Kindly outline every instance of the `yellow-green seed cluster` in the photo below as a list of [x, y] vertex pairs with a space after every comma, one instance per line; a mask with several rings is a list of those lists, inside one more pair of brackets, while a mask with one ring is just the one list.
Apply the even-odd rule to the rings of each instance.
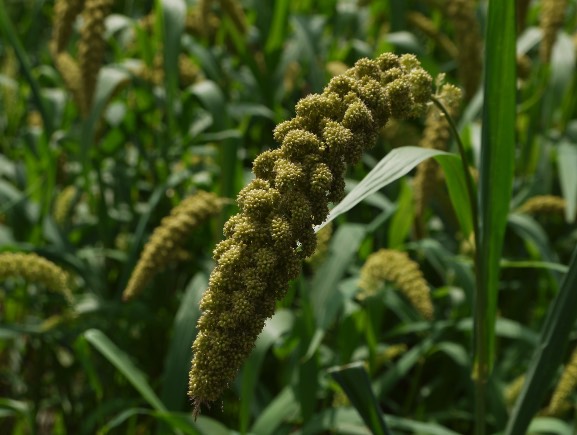
[[[105, 45], [104, 36], [105, 27], [104, 22], [106, 17], [109, 13], [113, 2], [112, 0], [57, 0], [55, 7], [54, 28], [50, 45], [56, 67], [62, 76], [67, 87], [71, 92], [75, 101], [83, 116], [87, 116], [90, 110], [104, 54]], [[78, 62], [73, 58], [66, 50], [72, 31], [74, 22], [80, 13], [82, 17], [82, 24], [78, 49]]]
[[577, 386], [577, 349], [575, 349], [572, 354], [570, 360], [566, 366], [562, 374], [558, 384], [555, 389], [553, 395], [549, 404], [544, 413], [551, 416], [558, 416], [568, 409], [570, 406], [568, 402], [569, 397], [575, 390]]
[[194, 229], [208, 218], [219, 213], [224, 202], [212, 193], [201, 191], [184, 200], [172, 210], [170, 215], [162, 220], [160, 226], [155, 229], [150, 239], [146, 245], [123, 294], [123, 300], [129, 300], [133, 298], [143, 290], [154, 275], [172, 261], [183, 257], [183, 244]]
[[80, 33], [80, 39], [78, 49], [78, 62], [82, 80], [82, 100], [81, 111], [85, 116], [89, 113], [96, 87], [98, 75], [103, 61], [105, 46], [104, 31], [105, 33], [105, 18], [110, 12], [113, 0], [86, 0], [85, 6], [82, 15], [84, 23]]
[[330, 242], [332, 236], [333, 230], [333, 226], [332, 222], [330, 222], [317, 232], [317, 246], [315, 252], [308, 258], [306, 260], [311, 266], [316, 267], [320, 265], [324, 260], [328, 254]]
[[540, 26], [542, 31], [542, 37], [539, 54], [542, 62], [546, 63], [550, 62], [553, 47], [557, 37], [557, 32], [563, 27], [568, 0], [541, 0]]
[[429, 320], [433, 318], [434, 311], [430, 295], [429, 288], [417, 263], [410, 259], [406, 253], [394, 250], [382, 249], [370, 255], [361, 270], [360, 275], [359, 286], [362, 291], [358, 296], [365, 297], [374, 293], [381, 286], [384, 281], [392, 282], [395, 286], [399, 288], [419, 313]]
[[373, 145], [379, 130], [390, 117], [406, 118], [420, 115], [431, 95], [431, 79], [413, 55], [396, 56], [387, 52], [374, 60], [362, 59], [344, 74], [333, 78], [322, 93], [305, 97], [296, 105], [296, 117], [277, 126], [273, 135], [281, 148], [266, 151], [256, 158], [253, 169], [256, 178], [238, 194], [239, 212], [224, 225], [225, 239], [215, 248], [214, 255], [217, 264], [211, 275], [208, 288], [201, 301], [202, 315], [198, 323], [198, 334], [193, 346], [194, 356], [190, 374], [189, 393], [198, 412], [202, 403], [216, 400], [235, 376], [242, 363], [248, 356], [267, 318], [273, 315], [276, 301], [285, 295], [289, 281], [299, 275], [301, 260], [315, 253], [316, 236], [312, 227], [323, 222], [328, 214], [328, 203], [338, 201], [344, 196], [344, 173], [346, 165], [357, 162], [364, 151]]
[[50, 47], [53, 54], [56, 55], [61, 52], [65, 51], [71, 36], [74, 22], [84, 6], [84, 0], [57, 0], [54, 7], [53, 32]]
[[75, 186], [69, 185], [62, 190], [55, 199], [53, 213], [54, 222], [63, 227], [69, 218], [70, 213], [72, 209], [73, 202], [76, 196], [77, 190]]
[[522, 390], [523, 386], [525, 382], [526, 378], [525, 374], [523, 374], [514, 379], [511, 383], [506, 386], [504, 393], [505, 402], [509, 408], [513, 407]]
[[0, 253], [0, 281], [15, 277], [20, 277], [29, 282], [42, 285], [49, 290], [63, 294], [70, 302], [71, 299], [71, 291], [68, 285], [68, 280], [66, 272], [54, 263], [34, 253]]
[[564, 198], [552, 195], [538, 195], [527, 200], [518, 210], [522, 213], [537, 215], [555, 215], [562, 216], [565, 212], [566, 202]]
[[[428, 159], [419, 165], [413, 182], [414, 190], [415, 215], [421, 227], [425, 208], [434, 189], [436, 184], [438, 168], [436, 161], [432, 159]], [[451, 135], [450, 125], [444, 115], [436, 106], [432, 106], [429, 110], [425, 124], [425, 129], [419, 145], [424, 148], [444, 150], [447, 148], [447, 143]], [[444, 84], [441, 88], [437, 98], [443, 105], [451, 117], [454, 118], [458, 115], [461, 101], [461, 92], [458, 87], [448, 84]]]
[[54, 60], [56, 67], [63, 79], [66, 86], [71, 93], [74, 100], [79, 107], [82, 101], [82, 82], [80, 70], [76, 61], [66, 52], [56, 53]]
[[403, 343], [397, 344], [387, 346], [382, 352], [377, 353], [376, 357], [378, 366], [389, 363], [396, 359], [408, 351], [408, 346]]

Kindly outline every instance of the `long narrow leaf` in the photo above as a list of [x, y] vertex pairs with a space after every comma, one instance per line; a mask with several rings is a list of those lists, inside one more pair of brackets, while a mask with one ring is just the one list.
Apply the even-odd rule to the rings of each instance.
[[202, 294], [208, 285], [208, 279], [205, 274], [199, 273], [192, 280], [186, 290], [175, 318], [171, 342], [165, 364], [161, 397], [163, 402], [169, 410], [181, 410], [186, 396], [188, 375], [192, 353], [191, 346], [196, 334], [195, 326], [200, 314], [199, 304]]
[[533, 417], [539, 409], [564, 355], [570, 333], [577, 318], [577, 265], [577, 249], [576, 247], [569, 265], [569, 270], [562, 283], [559, 291], [549, 310], [530, 366], [527, 373], [525, 384], [512, 412], [505, 434], [510, 435], [520, 434], [525, 432]]
[[295, 398], [294, 392], [291, 386], [287, 386], [280, 392], [265, 410], [261, 413], [251, 429], [251, 433], [262, 435], [271, 435], [278, 432], [275, 430], [280, 426], [285, 419], [297, 413], [299, 409], [299, 405]]
[[251, 407], [257, 384], [259, 374], [266, 354], [272, 345], [287, 331], [292, 327], [294, 320], [293, 314], [288, 310], [279, 310], [271, 319], [267, 321], [263, 330], [259, 337], [249, 358], [244, 365], [242, 372], [240, 408], [240, 430], [244, 434], [248, 429]]
[[371, 387], [371, 383], [362, 363], [354, 363], [347, 366], [336, 368], [329, 370], [330, 375], [336, 380], [343, 389], [352, 404], [357, 410], [372, 433], [385, 435], [390, 434], [378, 404]]
[[478, 286], [475, 301], [475, 360], [474, 377], [481, 380], [487, 379], [493, 365], [495, 341], [495, 324], [500, 261], [510, 200], [514, 166], [516, 77], [515, 72], [515, 11], [513, 2], [497, 0], [490, 0], [489, 4], [485, 54], [485, 83], [483, 117], [479, 203], [480, 232], [477, 250], [477, 266]]
[[311, 302], [317, 327], [303, 360], [311, 358], [318, 348], [327, 329], [338, 313], [345, 301], [343, 294], [338, 291], [338, 284], [356, 253], [365, 235], [365, 231], [362, 226], [353, 224], [346, 224], [341, 226], [331, 241], [330, 254], [313, 278], [312, 287]]
[[442, 166], [448, 190], [452, 205], [460, 225], [463, 237], [467, 238], [473, 231], [473, 220], [472, 211], [470, 206], [465, 177], [463, 173], [461, 161], [450, 156], [440, 155], [435, 158]]
[[443, 151], [422, 148], [410, 146], [395, 149], [379, 162], [365, 177], [361, 182], [357, 184], [341, 202], [332, 209], [326, 221], [322, 224], [316, 227], [315, 230], [319, 230], [340, 215], [346, 212], [370, 195], [374, 193], [405, 175], [420, 163], [428, 158], [439, 155], [452, 155]]
[[562, 192], [567, 204], [565, 212], [565, 217], [568, 222], [574, 222], [577, 215], [577, 171], [574, 170], [577, 166], [577, 144], [570, 143], [567, 141], [562, 141], [559, 145], [558, 149], [557, 164], [558, 162], [559, 175]]
[[95, 329], [91, 329], [84, 332], [84, 337], [112, 364], [120, 371], [151, 406], [155, 410], [161, 412], [167, 412], [166, 408], [148, 383], [143, 373], [132, 362], [126, 353], [116, 346], [102, 331]]

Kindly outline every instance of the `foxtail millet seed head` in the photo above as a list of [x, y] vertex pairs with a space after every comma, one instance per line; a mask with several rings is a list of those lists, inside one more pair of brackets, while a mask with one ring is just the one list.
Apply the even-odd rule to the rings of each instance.
[[296, 117], [277, 125], [273, 137], [281, 146], [277, 149], [265, 152], [254, 160], [253, 171], [256, 177], [238, 195], [239, 213], [228, 221], [224, 229], [226, 238], [214, 250], [216, 266], [211, 275], [208, 288], [201, 300], [202, 315], [198, 322], [198, 334], [193, 346], [193, 357], [189, 383], [189, 394], [198, 413], [202, 404], [216, 400], [233, 380], [242, 363], [248, 356], [267, 319], [273, 315], [276, 302], [285, 295], [290, 280], [298, 276], [303, 259], [313, 254], [316, 246], [314, 226], [323, 222], [328, 215], [328, 203], [340, 200], [344, 194], [344, 172], [347, 165], [356, 163], [364, 151], [373, 145], [379, 130], [391, 116], [406, 118], [420, 115], [431, 95], [431, 79], [413, 55], [396, 56], [387, 52], [375, 60], [361, 59], [345, 73], [332, 79], [322, 93], [303, 98], [296, 106]]
[[316, 248], [314, 252], [311, 256], [306, 259], [306, 262], [314, 268], [318, 267], [325, 259], [329, 251], [329, 247], [333, 231], [333, 224], [331, 221], [317, 232], [317, 241]]
[[61, 52], [56, 55], [55, 60], [56, 69], [58, 70], [66, 86], [72, 95], [74, 101], [80, 108], [82, 104], [82, 81], [80, 69], [76, 61], [66, 52]]
[[540, 26], [542, 33], [542, 38], [539, 49], [540, 58], [543, 63], [550, 63], [553, 48], [557, 38], [557, 32], [563, 27], [568, 1], [566, 0], [542, 0], [541, 4], [540, 21]]
[[65, 51], [73, 29], [74, 22], [79, 13], [81, 12], [84, 5], [84, 0], [57, 0], [54, 7], [53, 29], [50, 47], [53, 56], [57, 56], [58, 53]]
[[551, 195], [538, 195], [528, 199], [519, 209], [518, 211], [522, 213], [534, 215], [551, 215], [564, 216], [566, 205], [566, 200], [562, 197]]
[[104, 34], [105, 30], [105, 20], [112, 8], [113, 0], [86, 0], [84, 8], [82, 12], [83, 21], [83, 25], [80, 31], [80, 39], [78, 47], [78, 62], [81, 74], [82, 83], [81, 92], [82, 99], [80, 108], [82, 115], [87, 116], [92, 105], [93, 96], [96, 90], [98, 75], [104, 58], [105, 44]]
[[54, 203], [53, 212], [53, 216], [54, 220], [60, 227], [64, 227], [66, 223], [69, 219], [72, 208], [75, 199], [77, 194], [77, 188], [73, 185], [69, 185], [64, 188], [56, 197]]
[[0, 281], [13, 277], [20, 277], [29, 282], [42, 285], [51, 291], [60, 293], [70, 302], [72, 299], [72, 294], [68, 284], [68, 277], [65, 271], [54, 263], [34, 253], [0, 253]]
[[154, 231], [146, 245], [138, 262], [123, 293], [123, 300], [127, 301], [137, 296], [146, 286], [155, 274], [164, 268], [169, 263], [183, 257], [183, 244], [194, 229], [210, 217], [219, 213], [225, 201], [211, 193], [200, 191], [194, 195], [190, 196], [173, 208], [169, 216], [165, 217]]
[[571, 401], [569, 400], [571, 395], [575, 390], [577, 386], [577, 349], [575, 349], [572, 354], [569, 361], [565, 367], [558, 383], [553, 393], [551, 400], [544, 413], [549, 416], [559, 416], [572, 407]]
[[508, 408], [512, 408], [514, 405], [521, 392], [526, 379], [526, 375], [522, 374], [509, 383], [505, 388], [503, 396], [504, 396], [505, 402]]
[[434, 310], [430, 295], [430, 290], [417, 263], [410, 259], [406, 253], [394, 250], [382, 249], [369, 256], [361, 270], [360, 275], [359, 286], [362, 291], [358, 297], [365, 297], [373, 293], [381, 286], [384, 281], [389, 281], [399, 288], [419, 313], [424, 317], [429, 320], [433, 319]]

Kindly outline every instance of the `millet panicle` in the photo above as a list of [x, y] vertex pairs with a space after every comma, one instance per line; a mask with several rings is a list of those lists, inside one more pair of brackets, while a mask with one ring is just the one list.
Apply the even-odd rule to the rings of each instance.
[[104, 38], [105, 26], [105, 20], [109, 13], [113, 4], [113, 0], [86, 0], [82, 15], [84, 24], [80, 32], [80, 39], [78, 47], [78, 64], [80, 69], [82, 80], [81, 94], [82, 98], [80, 108], [83, 115], [87, 116], [91, 107], [94, 93], [96, 89], [98, 76], [103, 61], [106, 43]]
[[29, 282], [42, 285], [51, 291], [62, 294], [69, 302], [72, 300], [72, 294], [68, 284], [68, 276], [64, 270], [54, 263], [34, 253], [15, 253], [8, 252], [4, 253], [0, 253], [0, 282], [8, 278], [20, 277]]
[[189, 394], [197, 413], [203, 403], [216, 400], [233, 380], [243, 362], [248, 356], [267, 319], [273, 315], [276, 302], [285, 295], [289, 281], [300, 274], [301, 261], [314, 253], [316, 245], [314, 226], [323, 222], [328, 214], [328, 203], [340, 201], [344, 194], [344, 173], [347, 165], [357, 163], [363, 152], [374, 144], [379, 130], [391, 117], [408, 118], [421, 115], [431, 95], [431, 79], [413, 55], [396, 56], [387, 52], [375, 60], [361, 59], [345, 73], [332, 79], [322, 94], [308, 95], [297, 104], [295, 118], [277, 125], [273, 139], [282, 146], [262, 153], [254, 162], [253, 171], [256, 177], [238, 195], [239, 213], [230, 218], [224, 228], [225, 239], [213, 250], [216, 266], [211, 275], [208, 288], [201, 300], [202, 315], [197, 324], [198, 334], [193, 346], [193, 357], [189, 383]]
[[361, 270], [360, 275], [359, 286], [362, 291], [358, 296], [365, 297], [373, 293], [381, 286], [384, 281], [392, 282], [395, 286], [399, 288], [419, 313], [424, 317], [429, 320], [433, 319], [434, 310], [430, 295], [429, 287], [423, 276], [418, 264], [409, 258], [405, 252], [387, 249], [382, 249], [369, 256]]
[[549, 416], [559, 416], [569, 409], [573, 407], [570, 398], [571, 395], [577, 387], [577, 349], [575, 349], [572, 354], [569, 361], [565, 367], [558, 383], [554, 391], [550, 402], [544, 413]]
[[123, 293], [123, 300], [127, 301], [138, 295], [146, 286], [154, 275], [172, 261], [182, 255], [183, 244], [192, 231], [208, 218], [219, 213], [224, 205], [224, 200], [211, 193], [200, 191], [194, 195], [188, 197], [171, 210], [170, 215], [164, 218], [159, 226], [155, 229], [146, 245], [138, 262]]

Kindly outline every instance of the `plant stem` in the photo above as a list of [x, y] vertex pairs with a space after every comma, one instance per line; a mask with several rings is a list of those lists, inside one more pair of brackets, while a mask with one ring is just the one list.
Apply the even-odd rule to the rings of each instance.
[[[432, 95], [431, 100], [445, 116], [451, 128], [457, 144], [461, 158], [472, 214], [474, 239], [475, 243], [475, 272], [477, 292], [484, 287], [483, 278], [478, 271], [480, 263], [480, 238], [477, 197], [472, 178], [464, 146], [461, 140], [456, 126], [451, 116], [440, 101]], [[489, 363], [487, 358], [488, 352], [485, 345], [486, 341], [482, 338], [475, 341], [475, 350], [478, 357], [474, 364], [472, 374], [475, 386], [475, 435], [485, 435], [485, 425], [484, 425], [486, 410], [485, 397]], [[475, 314], [474, 318], [476, 331], [483, 331], [483, 317], [479, 313], [485, 313], [487, 309], [487, 302], [485, 298], [476, 297], [475, 306]]]

